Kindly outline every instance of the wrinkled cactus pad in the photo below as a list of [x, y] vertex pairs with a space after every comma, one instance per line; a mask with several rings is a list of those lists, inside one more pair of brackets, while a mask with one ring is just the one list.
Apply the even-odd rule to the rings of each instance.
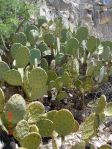
[[27, 136], [30, 130], [30, 128], [27, 121], [23, 120], [22, 120], [18, 122], [15, 128], [14, 133], [15, 135], [14, 136], [19, 140], [23, 139], [26, 134]]
[[31, 133], [30, 133], [23, 138], [20, 143], [22, 147], [29, 149], [38, 149], [38, 148], [41, 143], [41, 138], [40, 134], [36, 133], [37, 132], [33, 132]]

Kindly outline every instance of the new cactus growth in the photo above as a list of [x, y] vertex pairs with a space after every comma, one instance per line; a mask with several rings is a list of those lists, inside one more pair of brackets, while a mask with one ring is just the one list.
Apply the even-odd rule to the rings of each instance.
[[41, 144], [41, 138], [40, 134], [36, 133], [37, 132], [33, 132], [31, 133], [30, 133], [23, 138], [20, 143], [22, 147], [29, 149], [38, 149], [40, 144]]
[[8, 64], [3, 61], [0, 61], [0, 79], [1, 81], [4, 80], [4, 76], [5, 72], [9, 70], [10, 69], [8, 65]]
[[38, 120], [38, 116], [41, 115], [45, 113], [45, 109], [43, 104], [37, 101], [33, 102], [31, 102], [27, 107], [26, 112], [27, 110], [28, 116], [30, 121], [37, 121]]
[[21, 86], [22, 85], [22, 81], [21, 74], [19, 73], [20, 72], [14, 69], [10, 69], [12, 70], [9, 70], [5, 73], [4, 78], [4, 79], [8, 84], [16, 86]]
[[30, 128], [27, 121], [23, 120], [22, 120], [18, 122], [14, 130], [14, 137], [15, 137], [19, 140], [23, 139], [24, 137], [25, 136], [29, 134], [30, 130]]
[[5, 98], [3, 90], [0, 88], [0, 113], [3, 112], [5, 102]]

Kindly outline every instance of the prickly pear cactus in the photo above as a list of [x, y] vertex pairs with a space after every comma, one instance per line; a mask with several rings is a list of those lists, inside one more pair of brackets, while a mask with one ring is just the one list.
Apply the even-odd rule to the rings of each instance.
[[0, 113], [3, 112], [5, 102], [5, 98], [3, 90], [0, 88]]
[[29, 23], [25, 30], [26, 36], [30, 31], [31, 30], [37, 30], [38, 32], [38, 28], [34, 25], [29, 25]]
[[28, 114], [29, 120], [30, 121], [37, 121], [38, 120], [38, 116], [45, 113], [45, 109], [43, 104], [41, 102], [37, 101], [31, 103], [27, 106], [26, 110]]
[[48, 63], [46, 59], [44, 57], [43, 59], [42, 57], [41, 62], [40, 64], [42, 68], [46, 71], [48, 71]]
[[39, 133], [39, 127], [38, 129], [37, 125], [33, 124], [34, 125], [30, 125], [30, 132], [35, 132]]
[[43, 35], [44, 42], [49, 46], [47, 47], [51, 47], [52, 48], [56, 46], [56, 40], [55, 36], [51, 33], [47, 33]]
[[35, 48], [36, 49], [32, 49], [30, 52], [30, 64], [33, 64], [31, 65], [35, 64], [35, 60], [36, 58], [38, 63], [39, 62], [41, 58], [41, 54], [40, 50]]
[[15, 57], [16, 63], [16, 67], [20, 68], [24, 68], [29, 62], [30, 58], [30, 53], [29, 49], [25, 46], [20, 46], [18, 50], [17, 49]]
[[43, 69], [39, 67], [33, 69], [32, 70], [29, 75], [29, 83], [32, 88], [43, 88], [44, 86], [45, 84], [46, 86], [47, 78], [47, 74], [44, 69]]
[[39, 16], [38, 19], [38, 27], [41, 27], [44, 23], [48, 22], [47, 21], [45, 16]]
[[79, 47], [79, 43], [77, 39], [76, 38], [72, 38], [68, 40], [66, 44], [66, 54], [73, 55], [77, 55], [77, 50]]
[[24, 99], [21, 95], [17, 94], [15, 94], [12, 96], [11, 97], [7, 102], [4, 108], [4, 117], [8, 123], [9, 119], [8, 114], [11, 113], [12, 115], [12, 119], [11, 123], [13, 124], [17, 124], [20, 120], [22, 120], [25, 114], [26, 110], [26, 104]]
[[85, 27], [81, 27], [77, 30], [76, 34], [76, 38], [81, 42], [84, 40], [86, 40], [88, 36], [88, 29]]
[[14, 43], [11, 48], [11, 55], [14, 60], [15, 58], [16, 53], [20, 46], [21, 48], [22, 44], [18, 43]]
[[48, 119], [44, 119], [39, 121], [38, 120], [37, 125], [39, 129], [39, 133], [40, 133], [42, 137], [51, 137], [52, 135], [53, 129], [54, 131], [54, 126], [52, 121]]
[[38, 149], [40, 144], [41, 144], [41, 137], [39, 133], [33, 132], [31, 133], [30, 133], [23, 138], [20, 143], [22, 147], [29, 149]]
[[27, 33], [27, 38], [28, 42], [32, 45], [30, 46], [34, 46], [39, 38], [39, 32], [37, 30], [33, 29], [28, 32], [30, 33]]
[[49, 48], [45, 42], [43, 41], [38, 44], [38, 49], [42, 52], [49, 50]]
[[9, 70], [5, 73], [4, 78], [4, 79], [8, 84], [16, 86], [21, 86], [22, 85], [22, 81], [21, 74], [19, 73], [20, 72], [14, 69], [10, 69], [12, 70]]
[[55, 116], [58, 111], [57, 110], [54, 110], [47, 112], [47, 118], [52, 121], [54, 121]]
[[16, 33], [13, 39], [14, 44], [15, 43], [19, 43], [25, 46], [27, 41], [26, 35], [22, 32], [18, 32], [20, 33]]
[[23, 139], [26, 134], [27, 136], [30, 131], [30, 128], [27, 121], [23, 120], [22, 120], [18, 122], [14, 130], [14, 137], [18, 139], [19, 140]]
[[87, 47], [89, 52], [91, 52], [91, 53], [95, 51], [97, 47], [97, 39], [93, 36], [91, 36], [87, 41]]
[[76, 125], [77, 129], [75, 130], [78, 130], [79, 126], [78, 124], [78, 128], [77, 125], [77, 123], [73, 116], [71, 112], [66, 109], [61, 109], [63, 110], [59, 110], [56, 114], [53, 123], [54, 121], [54, 127], [57, 133], [62, 137], [63, 137], [73, 132], [74, 132], [74, 128]]
[[5, 72], [9, 70], [11, 68], [9, 68], [8, 64], [3, 61], [0, 61], [0, 80], [4, 80], [4, 76]]
[[92, 114], [88, 117], [87, 117], [83, 125], [82, 131], [83, 135], [83, 140], [86, 140], [87, 141], [92, 138], [95, 134], [95, 128], [94, 130], [95, 126], [95, 122], [96, 118], [95, 120], [95, 114]]
[[103, 113], [106, 106], [106, 96], [104, 95], [103, 94], [100, 98], [96, 107], [96, 114], [100, 114]]

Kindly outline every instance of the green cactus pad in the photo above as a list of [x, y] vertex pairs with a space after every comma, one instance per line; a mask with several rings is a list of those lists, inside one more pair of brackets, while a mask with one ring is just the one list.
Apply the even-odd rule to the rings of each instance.
[[42, 57], [41, 62], [40, 64], [42, 68], [46, 71], [48, 71], [48, 63], [46, 59], [44, 57], [43, 59]]
[[104, 95], [102, 95], [99, 100], [96, 107], [96, 114], [100, 114], [103, 113], [106, 106], [106, 96]]
[[29, 75], [29, 85], [33, 88], [40, 88], [45, 86], [47, 81], [47, 74], [44, 69], [40, 68], [42, 67], [38, 67], [33, 69], [32, 69], [31, 73]]
[[47, 94], [48, 87], [44, 84], [40, 84], [36, 89], [35, 87], [31, 89], [31, 94], [30, 98], [31, 100], [35, 100], [40, 98]]
[[103, 145], [98, 149], [112, 149], [112, 147], [110, 145], [106, 144], [107, 145]]
[[33, 132], [31, 133], [30, 133], [23, 138], [20, 143], [22, 147], [29, 149], [38, 149], [38, 148], [41, 143], [41, 138], [40, 134], [36, 133], [37, 132]]
[[5, 98], [3, 90], [0, 88], [0, 113], [3, 111], [5, 102]]
[[66, 54], [72, 55], [76, 55], [77, 54], [77, 50], [79, 47], [79, 43], [77, 39], [76, 38], [72, 38], [68, 40], [66, 44]]
[[33, 102], [28, 105], [26, 110], [27, 110], [30, 120], [34, 121], [38, 119], [38, 117], [40, 114], [44, 114], [45, 113], [45, 109], [43, 104], [37, 101], [36, 101], [34, 102]]
[[89, 52], [91, 52], [91, 53], [95, 51], [97, 47], [97, 39], [93, 36], [91, 36], [87, 41], [87, 47]]
[[28, 135], [28, 134], [30, 130], [30, 128], [27, 121], [23, 120], [22, 120], [18, 122], [15, 128], [14, 133], [14, 137], [15, 137], [19, 140], [20, 140], [24, 138], [24, 136]]
[[11, 48], [11, 55], [14, 60], [15, 58], [15, 57], [17, 50], [23, 45], [19, 43], [14, 43]]
[[27, 35], [30, 31], [31, 30], [37, 30], [38, 32], [38, 28], [34, 25], [28, 25], [26, 29], [25, 28], [25, 32]]
[[3, 61], [0, 61], [0, 80], [4, 80], [4, 75], [6, 72], [7, 71], [10, 69], [8, 65], [8, 64]]
[[42, 52], [49, 50], [49, 48], [45, 42], [43, 41], [39, 43], [38, 48], [38, 49]]
[[19, 43], [25, 46], [27, 41], [26, 35], [22, 32], [18, 32], [20, 33], [16, 33], [13, 39], [14, 44], [15, 43]]
[[104, 113], [105, 115], [110, 117], [111, 115], [112, 117], [112, 102], [108, 102], [110, 103], [107, 103], [106, 108], [105, 106]]
[[82, 135], [83, 140], [86, 140], [87, 141], [93, 137], [95, 133], [95, 128], [94, 130], [95, 125], [95, 121], [96, 119], [95, 114], [92, 114], [88, 117], [87, 117], [84, 123], [82, 128], [82, 132], [83, 136]]
[[77, 30], [76, 37], [80, 42], [87, 39], [88, 35], [88, 29], [85, 27], [81, 27]]
[[44, 23], [48, 22], [47, 21], [45, 16], [39, 16], [38, 19], [38, 27], [41, 27]]
[[55, 71], [53, 70], [49, 70], [48, 73], [48, 83], [53, 80], [54, 80], [58, 77]]
[[56, 45], [56, 40], [55, 36], [51, 33], [47, 33], [43, 35], [44, 42], [50, 47], [55, 47]]
[[19, 73], [20, 72], [14, 69], [10, 69], [12, 70], [9, 70], [5, 73], [4, 78], [4, 79], [8, 84], [16, 86], [21, 86], [22, 85], [22, 81], [21, 74]]
[[35, 132], [39, 133], [39, 128], [34, 124], [32, 125], [30, 125], [30, 132]]
[[[61, 109], [63, 110], [59, 110], [56, 114], [53, 123], [54, 121], [54, 126], [57, 133], [62, 137], [63, 137], [73, 132], [74, 132], [75, 122], [77, 121], [75, 121], [73, 116], [71, 112], [66, 109]], [[77, 124], [76, 125], [77, 127]]]
[[52, 121], [47, 119], [44, 119], [39, 121], [38, 120], [37, 125], [39, 129], [39, 133], [40, 133], [42, 137], [51, 137], [52, 135], [53, 129], [54, 131], [54, 126]]
[[29, 62], [30, 58], [30, 51], [29, 50], [26, 46], [23, 46], [19, 47], [19, 48], [16, 52], [15, 58], [16, 62], [16, 67], [20, 68], [24, 68]]
[[26, 110], [26, 104], [24, 99], [21, 95], [17, 94], [15, 94], [12, 96], [11, 97], [7, 102], [4, 109], [4, 116], [7, 121], [9, 121], [8, 115], [10, 111], [11, 115], [12, 113], [12, 124], [16, 124], [21, 120], [22, 120], [25, 114]]
[[33, 46], [34, 46], [39, 38], [39, 32], [36, 30], [33, 29], [28, 32], [30, 33], [27, 33], [27, 39], [29, 43]]
[[41, 57], [41, 53], [39, 49], [32, 49], [30, 52], [30, 64], [33, 64], [31, 65], [35, 64], [35, 59], [37, 59], [37, 61], [40, 61]]
[[63, 76], [62, 74], [62, 78], [63, 86], [66, 87], [71, 87], [72, 83], [72, 79], [71, 79], [69, 74], [67, 73], [69, 72], [64, 72]]
[[55, 118], [55, 116], [58, 111], [57, 110], [53, 110], [48, 112], [47, 113], [47, 119], [51, 120], [53, 122]]

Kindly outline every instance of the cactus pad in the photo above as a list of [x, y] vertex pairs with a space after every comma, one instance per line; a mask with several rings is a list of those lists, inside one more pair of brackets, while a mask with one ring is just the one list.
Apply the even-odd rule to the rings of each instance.
[[39, 67], [32, 69], [31, 73], [29, 75], [29, 83], [32, 88], [40, 88], [44, 86], [46, 84], [47, 80], [47, 74], [44, 69], [43, 69]]
[[22, 120], [18, 122], [15, 128], [14, 133], [15, 134], [14, 137], [15, 137], [19, 140], [23, 139], [26, 134], [27, 136], [30, 130], [30, 128], [27, 122], [28, 121]]
[[107, 103], [107, 105], [104, 110], [104, 114], [107, 116], [112, 116], [112, 102], [108, 102], [110, 103]]
[[0, 113], [3, 111], [5, 102], [5, 98], [3, 90], [0, 88]]
[[76, 38], [72, 38], [68, 40], [66, 44], [66, 54], [72, 55], [76, 55], [77, 54], [77, 50], [79, 47], [79, 43], [77, 39]]
[[16, 53], [20, 46], [21, 48], [22, 44], [18, 43], [14, 43], [11, 48], [11, 55], [14, 60], [15, 58]]
[[5, 73], [4, 78], [4, 79], [8, 84], [16, 86], [21, 86], [22, 84], [22, 79], [20, 74], [19, 71], [15, 70], [16, 69], [13, 69], [9, 70]]
[[38, 27], [41, 27], [44, 23], [48, 22], [47, 21], [45, 16], [39, 16], [38, 21]]
[[28, 41], [32, 46], [35, 45], [39, 37], [39, 32], [37, 30], [33, 29], [28, 32], [30, 33], [27, 33], [27, 39]]
[[35, 59], [37, 59], [37, 61], [40, 61], [41, 57], [41, 53], [39, 49], [32, 49], [30, 52], [30, 62], [32, 65], [35, 64]]
[[22, 147], [29, 149], [38, 149], [38, 148], [41, 143], [41, 138], [40, 134], [36, 133], [37, 132], [33, 132], [31, 133], [30, 133], [23, 138], [20, 143]]
[[56, 41], [56, 40], [55, 36], [51, 33], [47, 33], [43, 35], [43, 38], [46, 44], [50, 47], [55, 47]]
[[77, 30], [76, 37], [80, 42], [87, 39], [88, 35], [88, 29], [85, 27], [81, 27]]
[[8, 64], [3, 61], [0, 61], [0, 80], [4, 80], [4, 76], [5, 72], [9, 70], [11, 68], [9, 68]]
[[17, 94], [15, 94], [12, 96], [11, 97], [7, 102], [4, 109], [4, 116], [7, 121], [8, 121], [9, 117], [8, 119], [8, 114], [9, 112], [12, 113], [12, 124], [16, 124], [21, 120], [22, 120], [25, 114], [26, 110], [25, 107], [26, 109], [26, 104], [24, 99], [21, 95]]
[[47, 112], [47, 118], [52, 121], [54, 121], [55, 116], [58, 111], [57, 110], [54, 110]]
[[13, 39], [14, 44], [15, 43], [19, 43], [25, 46], [27, 41], [26, 35], [22, 32], [18, 32], [20, 33], [16, 33]]
[[107, 145], [103, 145], [98, 149], [112, 149], [110, 145], [106, 144]]
[[106, 104], [106, 96], [104, 95], [103, 94], [100, 98], [96, 107], [96, 114], [101, 114], [103, 111], [104, 113], [104, 111]]
[[47, 119], [44, 119], [39, 121], [38, 120], [37, 125], [39, 129], [39, 133], [40, 133], [42, 137], [51, 137], [52, 135], [53, 129], [54, 131], [54, 126], [52, 121]]
[[[62, 137], [63, 137], [75, 131], [74, 130], [74, 129], [76, 121], [75, 121], [73, 116], [71, 112], [65, 109], [61, 109], [63, 110], [59, 110], [56, 114], [53, 122], [54, 122], [55, 129], [58, 134]], [[76, 125], [77, 127], [77, 124]]]
[[19, 48], [16, 52], [15, 58], [16, 62], [16, 67], [20, 68], [24, 68], [29, 62], [30, 58], [30, 54], [29, 50], [26, 46], [23, 46], [19, 47]]
[[48, 71], [48, 63], [46, 59], [44, 57], [43, 59], [42, 57], [41, 62], [40, 64], [42, 68], [46, 71]]
[[28, 105], [26, 111], [27, 109], [28, 114], [30, 119], [35, 121], [36, 120], [37, 120], [39, 115], [42, 114], [46, 113], [45, 112], [45, 109], [43, 104], [37, 101], [36, 101], [34, 102], [33, 102]]

